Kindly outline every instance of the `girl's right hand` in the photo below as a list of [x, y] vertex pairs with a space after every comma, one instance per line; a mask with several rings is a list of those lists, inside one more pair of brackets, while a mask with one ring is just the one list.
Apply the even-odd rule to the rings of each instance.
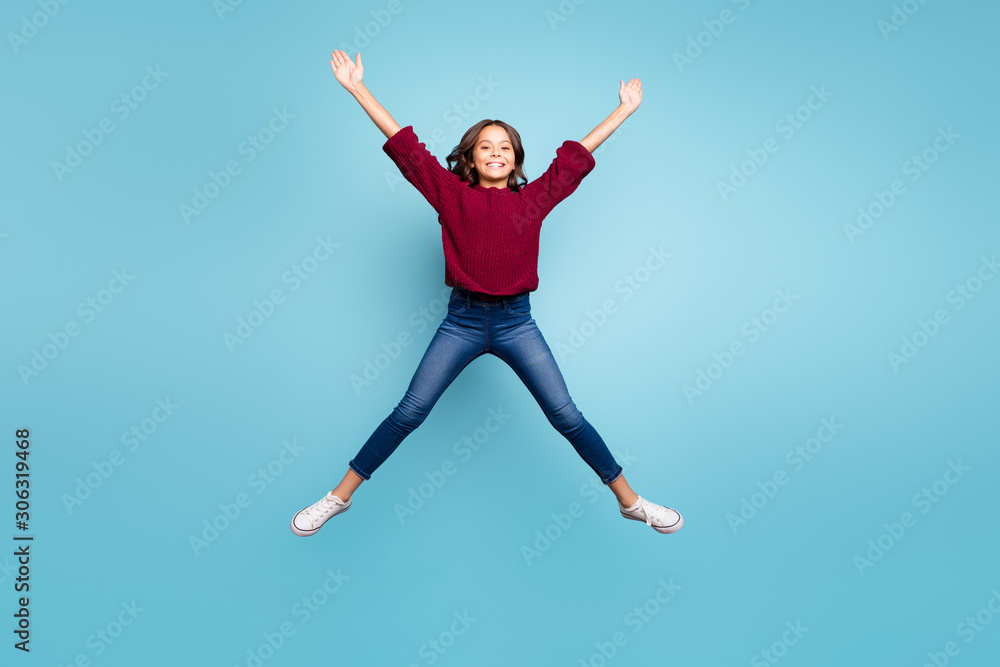
[[363, 69], [360, 52], [358, 52], [356, 65], [348, 56], [344, 50], [335, 50], [331, 55], [331, 67], [337, 79], [346, 90], [353, 93], [356, 87], [362, 83]]

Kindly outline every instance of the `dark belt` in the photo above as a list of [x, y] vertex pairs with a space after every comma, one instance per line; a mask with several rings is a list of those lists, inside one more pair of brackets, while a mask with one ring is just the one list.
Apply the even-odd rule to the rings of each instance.
[[483, 301], [493, 303], [498, 302], [506, 298], [511, 299], [527, 294], [527, 291], [512, 295], [495, 295], [483, 293], [465, 289], [466, 288], [459, 288], [460, 291], [467, 293], [473, 297]]

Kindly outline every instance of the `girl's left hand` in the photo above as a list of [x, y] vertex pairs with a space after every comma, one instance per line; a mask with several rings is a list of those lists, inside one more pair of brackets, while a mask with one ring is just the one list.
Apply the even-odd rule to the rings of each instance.
[[620, 87], [619, 94], [621, 106], [630, 114], [635, 111], [641, 102], [642, 96], [641, 82], [637, 77], [631, 80], [626, 84], [620, 80]]

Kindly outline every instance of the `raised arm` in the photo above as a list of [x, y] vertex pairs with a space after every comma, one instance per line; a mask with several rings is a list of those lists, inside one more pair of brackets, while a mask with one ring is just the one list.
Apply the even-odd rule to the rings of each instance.
[[636, 110], [642, 99], [641, 83], [639, 79], [631, 79], [627, 85], [621, 80], [619, 92], [620, 104], [610, 115], [579, 142], [592, 153], [622, 124], [627, 117]]
[[331, 55], [331, 67], [337, 79], [345, 89], [354, 96], [378, 128], [389, 138], [401, 129], [397, 122], [391, 116], [371, 94], [362, 82], [363, 70], [360, 51], [357, 55], [356, 63], [351, 61], [344, 50], [335, 50]]

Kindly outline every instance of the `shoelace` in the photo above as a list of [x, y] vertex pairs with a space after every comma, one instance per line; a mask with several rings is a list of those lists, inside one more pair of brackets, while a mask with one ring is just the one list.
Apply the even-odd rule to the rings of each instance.
[[667, 517], [671, 511], [667, 508], [654, 504], [647, 500], [640, 497], [640, 507], [643, 511], [646, 518], [646, 524], [653, 528], [652, 517], [658, 518], [660, 528], [667, 526]]
[[306, 509], [303, 513], [310, 521], [314, 526], [318, 520], [322, 519], [324, 515], [337, 506], [337, 502], [327, 497], [325, 497], [312, 506]]

